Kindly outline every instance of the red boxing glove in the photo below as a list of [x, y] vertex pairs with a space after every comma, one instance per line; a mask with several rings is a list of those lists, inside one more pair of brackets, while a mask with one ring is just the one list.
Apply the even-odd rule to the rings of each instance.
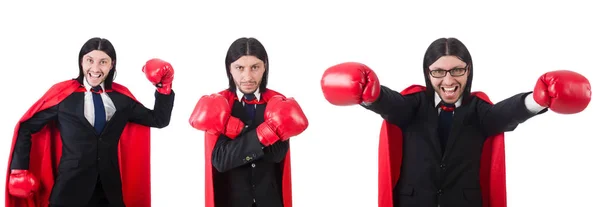
[[364, 64], [352, 62], [348, 62], [332, 66], [325, 71], [321, 80], [321, 88], [326, 100], [334, 105], [343, 106], [364, 103], [371, 103], [378, 99], [380, 92], [380, 83], [374, 71]]
[[194, 128], [216, 134], [224, 134], [231, 139], [236, 138], [243, 129], [245, 125], [241, 120], [235, 117], [231, 116], [231, 107], [226, 98], [218, 94], [212, 94], [208, 96], [202, 96], [196, 105], [191, 115], [189, 122]]
[[10, 174], [8, 186], [9, 194], [16, 197], [23, 198], [27, 198], [32, 197], [35, 192], [39, 190], [39, 181], [27, 170], [11, 170], [11, 174]]
[[278, 140], [286, 141], [291, 137], [298, 135], [308, 128], [308, 120], [297, 102], [292, 98], [287, 98], [277, 95], [270, 99], [265, 109], [264, 116], [265, 121], [260, 125], [256, 129], [259, 140], [264, 146], [268, 146], [274, 143]]
[[533, 93], [534, 100], [541, 106], [550, 108], [554, 112], [562, 114], [572, 114], [581, 112], [587, 107], [591, 99], [591, 85], [587, 78], [580, 74], [572, 71], [564, 70], [559, 70], [546, 73], [539, 78], [535, 86]]
[[170, 63], [167, 62], [160, 59], [155, 58], [147, 61], [145, 65], [143, 66], [142, 70], [145, 74], [147, 78], [152, 84], [156, 86], [159, 93], [167, 95], [171, 93], [172, 82], [174, 78], [174, 70]]

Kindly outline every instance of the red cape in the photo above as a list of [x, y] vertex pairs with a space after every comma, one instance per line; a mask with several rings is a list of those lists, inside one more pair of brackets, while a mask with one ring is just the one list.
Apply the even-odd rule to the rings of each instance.
[[[213, 173], [217, 172], [212, 165], [212, 151], [214, 147], [219, 136], [219, 134], [205, 133], [205, 207], [215, 207], [214, 199], [213, 178]], [[284, 207], [292, 207], [292, 199], [291, 176], [291, 167], [290, 150], [288, 150], [285, 158], [282, 163], [282, 170], [283, 174], [282, 179], [282, 191]], [[273, 90], [267, 89], [265, 92], [261, 93], [261, 101], [268, 102], [270, 98], [276, 95], [283, 95]], [[225, 90], [218, 93], [227, 98], [232, 107], [237, 98], [235, 94], [229, 90]]]
[[[8, 180], [10, 173], [10, 165], [20, 123], [25, 121], [32, 117], [35, 113], [59, 104], [63, 100], [72, 93], [77, 91], [82, 92], [86, 90], [75, 80], [68, 80], [56, 84], [49, 89], [24, 115], [16, 125], [11, 146], [6, 179], [5, 192], [5, 207], [47, 207], [49, 202], [49, 198], [57, 172], [58, 166], [62, 151], [62, 144], [59, 132], [54, 121], [49, 123], [41, 130], [38, 133], [32, 134], [32, 143], [30, 155], [30, 165], [29, 170], [34, 176], [40, 180], [40, 189], [31, 199], [22, 199], [10, 195], [8, 189]], [[150, 190], [150, 128], [145, 126], [129, 122], [126, 126], [121, 136], [119, 144], [119, 163], [121, 171], [121, 176], [124, 202], [126, 206], [147, 207], [151, 207]], [[123, 94], [137, 101], [127, 88], [116, 83], [112, 83], [112, 90]]]
[[[507, 207], [505, 172], [505, 159], [504, 134], [501, 133], [488, 138], [484, 144], [481, 156], [480, 181], [484, 207]], [[384, 120], [380, 131], [379, 154], [379, 173], [378, 178], [379, 194], [378, 207], [393, 207], [393, 187], [399, 180], [402, 161], [402, 147], [403, 134], [400, 128]], [[406, 95], [421, 92], [425, 90], [425, 86], [416, 85], [412, 85], [401, 92], [402, 95]], [[487, 95], [482, 92], [473, 92], [472, 95], [492, 104]]]

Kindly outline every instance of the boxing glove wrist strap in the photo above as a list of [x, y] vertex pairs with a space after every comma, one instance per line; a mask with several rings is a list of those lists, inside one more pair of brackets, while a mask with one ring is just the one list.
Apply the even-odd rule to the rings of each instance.
[[169, 95], [171, 92], [171, 84], [164, 84], [164, 85], [160, 83], [158, 84], [157, 85], [157, 92], [158, 92], [165, 95]]
[[263, 123], [256, 128], [256, 132], [259, 140], [264, 146], [269, 146], [276, 142], [279, 138], [275, 132], [265, 123]]
[[232, 139], [236, 138], [244, 128], [246, 126], [245, 125], [239, 118], [232, 116], [230, 116], [224, 130], [223, 134]]

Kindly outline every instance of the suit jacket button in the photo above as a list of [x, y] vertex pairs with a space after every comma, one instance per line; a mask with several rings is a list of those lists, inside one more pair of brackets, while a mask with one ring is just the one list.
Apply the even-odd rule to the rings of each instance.
[[443, 193], [443, 191], [441, 189], [437, 191], [438, 195], [442, 195]]
[[251, 166], [253, 168], [255, 168], [256, 164], [255, 166], [255, 163], [252, 163]]

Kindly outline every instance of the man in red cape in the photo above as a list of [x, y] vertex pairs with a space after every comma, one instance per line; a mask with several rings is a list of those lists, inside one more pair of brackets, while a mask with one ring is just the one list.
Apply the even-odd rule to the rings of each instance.
[[[485, 141], [481, 155], [480, 178], [483, 202], [483, 206], [498, 207], [505, 207], [507, 204], [506, 194], [504, 132], [490, 137]], [[379, 175], [378, 179], [379, 191], [379, 207], [389, 207], [393, 206], [393, 183], [397, 183], [400, 176], [400, 170], [402, 162], [402, 131], [399, 127], [384, 120], [381, 128], [379, 144]], [[418, 85], [413, 85], [400, 92], [403, 95], [409, 95], [425, 91], [426, 87]], [[471, 95], [492, 104], [487, 95], [482, 92], [473, 92]]]
[[308, 121], [298, 103], [292, 98], [287, 98], [281, 94], [266, 87], [268, 72], [268, 60], [266, 51], [260, 42], [253, 38], [239, 38], [230, 46], [226, 59], [226, 67], [229, 80], [229, 88], [218, 93], [202, 96], [196, 105], [190, 117], [189, 121], [192, 127], [205, 132], [205, 207], [249, 207], [253, 206], [268, 207], [292, 207], [291, 172], [291, 165], [289, 139], [302, 133], [308, 126]]
[[562, 114], [578, 113], [586, 108], [591, 98], [590, 82], [583, 76], [575, 72], [563, 70], [547, 72], [539, 78], [532, 92], [519, 93], [494, 105], [483, 92], [471, 92], [473, 69], [471, 57], [467, 49], [457, 38], [440, 38], [431, 43], [425, 54], [423, 69], [426, 86], [413, 85], [398, 93], [380, 84], [375, 72], [362, 63], [348, 62], [332, 66], [324, 72], [321, 82], [322, 90], [325, 97], [332, 105], [344, 106], [357, 104], [382, 116], [384, 120], [380, 131], [379, 150], [379, 207], [448, 207], [452, 206], [471, 207], [507, 207], [506, 191], [504, 151], [504, 132], [511, 131], [531, 117], [544, 113], [549, 109]]
[[[173, 72], [169, 64], [161, 60], [153, 59], [147, 62], [143, 69], [150, 81], [159, 86], [156, 105], [162, 108], [153, 112], [140, 104], [127, 88], [112, 81], [116, 65], [116, 57], [114, 49], [108, 40], [93, 37], [85, 43], [80, 52], [80, 76], [75, 79], [60, 82], [54, 85], [37, 101], [33, 104], [16, 125], [10, 152], [6, 181], [5, 206], [10, 207], [84, 206], [134, 206], [147, 207], [151, 206], [150, 191], [150, 127], [163, 127], [168, 125], [174, 94], [170, 90]], [[84, 113], [88, 107], [98, 107], [87, 100], [85, 94], [90, 95], [90, 100], [100, 97], [110, 106], [103, 109], [112, 117], [107, 122], [113, 125], [101, 129], [101, 134], [94, 134], [96, 128], [91, 125], [87, 128], [79, 127], [90, 114]], [[99, 148], [98, 155], [91, 158], [98, 163], [89, 163], [90, 157], [77, 157], [80, 153], [91, 149], [76, 145], [74, 141], [91, 145], [98, 143], [114, 145], [114, 155], [104, 153], [112, 147]], [[122, 112], [112, 111], [111, 107], [128, 111], [129, 116], [123, 116]], [[112, 162], [119, 166], [109, 167], [103, 164], [101, 160]], [[95, 92], [98, 96], [87, 91], [95, 91], [93, 85], [102, 86], [101, 91]], [[141, 113], [150, 114], [160, 118], [150, 120]], [[99, 116], [93, 118], [96, 123], [104, 123]], [[82, 119], [72, 119], [81, 114]], [[118, 185], [111, 185], [116, 178]], [[133, 108], [125, 110], [124, 106]], [[114, 168], [118, 173], [112, 174]], [[81, 103], [81, 107], [77, 107], [77, 103]], [[107, 97], [112, 100], [106, 102]], [[113, 156], [118, 159], [112, 161]], [[73, 110], [83, 109], [79, 112]], [[122, 124], [122, 128], [117, 127]]]

